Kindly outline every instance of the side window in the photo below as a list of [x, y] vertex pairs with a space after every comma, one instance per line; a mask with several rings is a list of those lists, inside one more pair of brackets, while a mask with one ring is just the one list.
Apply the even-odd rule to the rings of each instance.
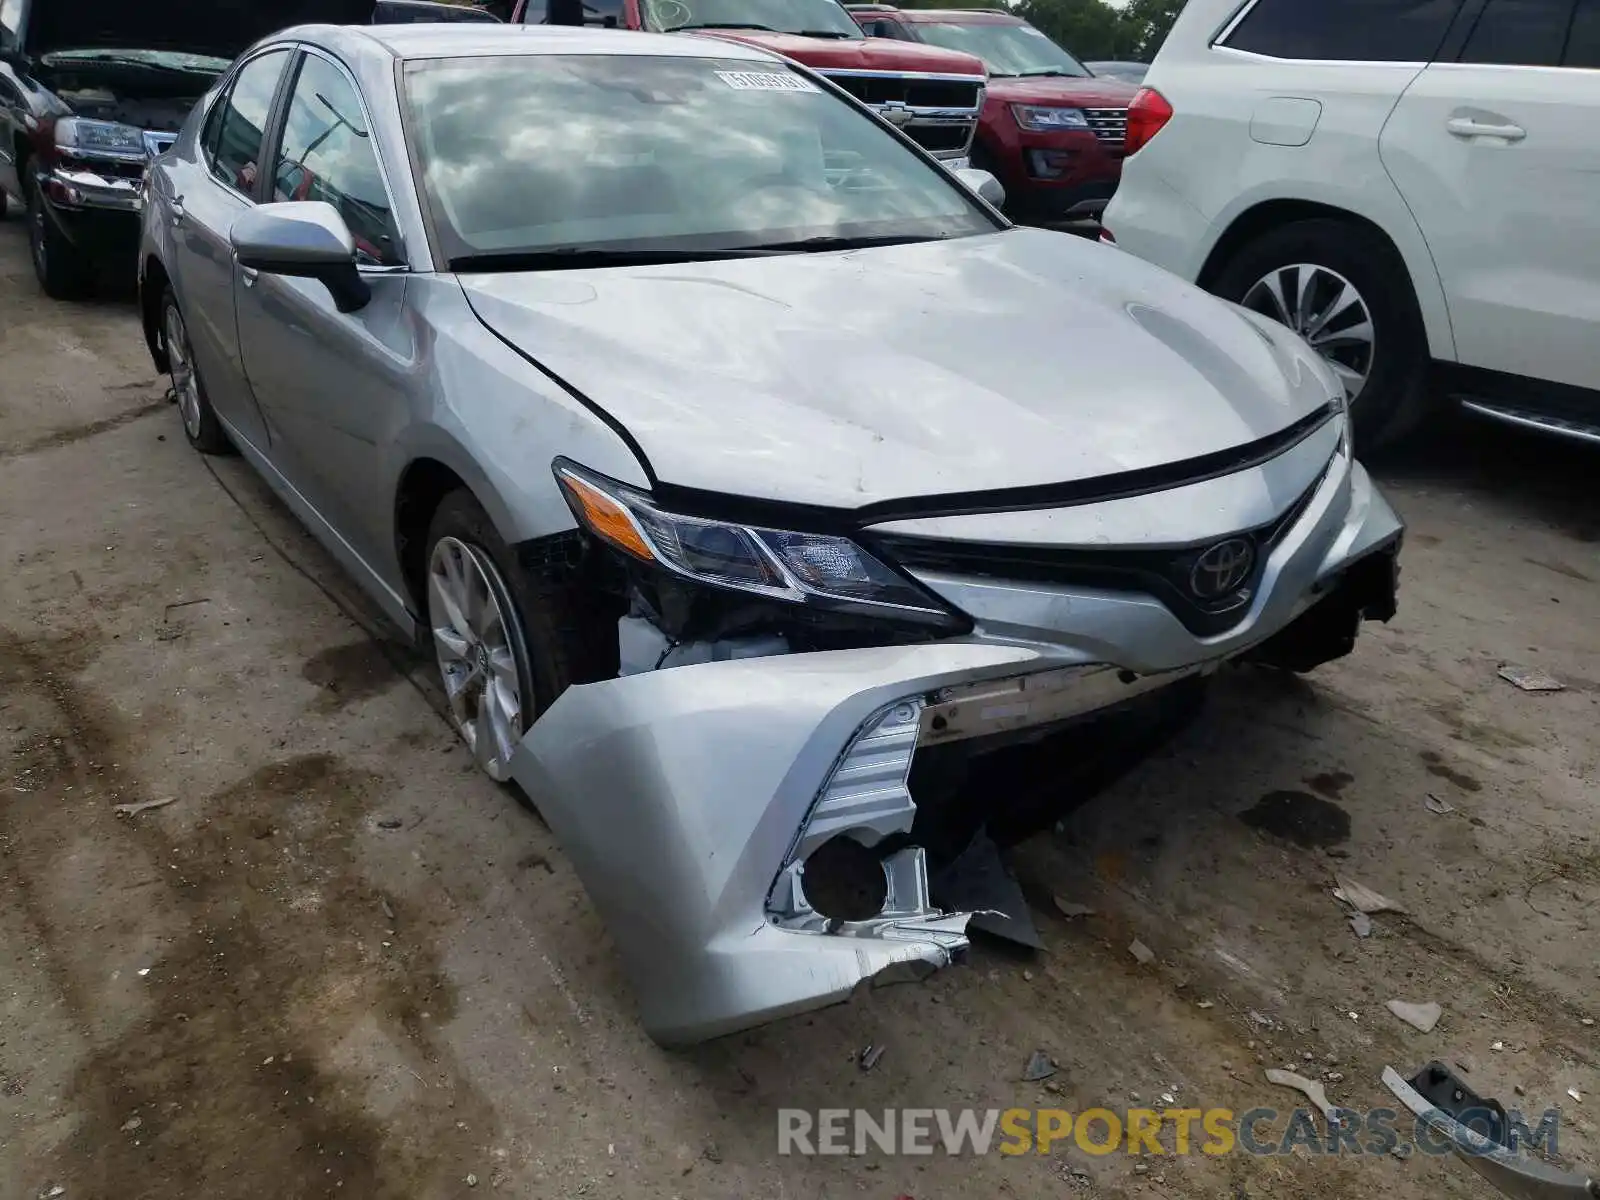
[[384, 265], [399, 263], [399, 245], [380, 166], [355, 88], [345, 74], [326, 59], [308, 53], [304, 58], [291, 94], [273, 178], [274, 201], [324, 201], [336, 207], [350, 229], [362, 261]]
[[1600, 0], [1579, 0], [1571, 27], [1563, 60], [1563, 66], [1579, 68], [1600, 69]]
[[1462, 0], [1342, 0], [1338, 3], [1309, 3], [1304, 0], [1259, 0], [1225, 40], [1226, 46], [1277, 58], [1313, 60], [1427, 62], [1437, 53]]
[[248, 63], [238, 73], [227, 95], [215, 105], [208, 119], [203, 142], [206, 159], [213, 174], [226, 185], [248, 196], [254, 192], [266, 123], [281, 74], [289, 58], [289, 51], [283, 50], [264, 54]]
[[1460, 54], [1460, 61], [1467, 63], [1536, 66], [1556, 66], [1561, 64], [1563, 46], [1573, 14], [1573, 0], [1488, 0]]

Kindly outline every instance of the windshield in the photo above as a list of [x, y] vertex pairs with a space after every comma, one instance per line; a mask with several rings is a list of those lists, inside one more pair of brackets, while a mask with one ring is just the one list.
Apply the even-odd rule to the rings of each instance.
[[230, 60], [207, 55], [165, 50], [135, 49], [95, 49], [70, 49], [51, 51], [43, 56], [43, 61], [50, 65], [68, 65], [75, 62], [115, 62], [167, 70], [219, 74], [229, 68]]
[[943, 168], [924, 159], [880, 123], [779, 62], [617, 54], [446, 59], [407, 63], [405, 82], [417, 176], [428, 201], [444, 260], [570, 250], [714, 253], [819, 239], [924, 240], [991, 232], [999, 227]]
[[1091, 73], [1070, 54], [1031, 25], [1002, 22], [949, 23], [944, 22], [919, 22], [917, 28], [926, 42], [942, 47], [966, 52], [982, 59], [992, 76], [1056, 75], [1088, 77]]
[[852, 17], [834, 0], [640, 0], [646, 28], [660, 31], [690, 28], [743, 28], [859, 41], [865, 36]]

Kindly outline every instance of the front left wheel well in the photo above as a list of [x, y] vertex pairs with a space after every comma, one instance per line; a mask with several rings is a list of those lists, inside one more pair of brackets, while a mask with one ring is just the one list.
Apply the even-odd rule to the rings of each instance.
[[411, 463], [403, 473], [397, 490], [395, 506], [395, 550], [408, 595], [419, 614], [426, 614], [427, 537], [435, 513], [446, 496], [459, 489], [470, 490], [458, 474], [442, 462], [429, 458], [419, 458]]

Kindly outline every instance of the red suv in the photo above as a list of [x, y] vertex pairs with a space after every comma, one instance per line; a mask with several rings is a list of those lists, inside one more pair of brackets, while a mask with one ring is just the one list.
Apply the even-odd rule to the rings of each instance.
[[983, 60], [990, 75], [986, 98], [972, 152], [973, 166], [991, 171], [1006, 187], [1007, 209], [1015, 215], [1047, 219], [1098, 217], [1120, 180], [1128, 106], [1138, 88], [1119, 80], [1095, 76], [1065, 50], [1027, 22], [1003, 10], [900, 9], [886, 4], [851, 4], [846, 6], [863, 29], [874, 37], [899, 39], [965, 51]]
[[836, 0], [516, 0], [509, 17], [513, 23], [586, 25], [718, 37], [761, 47], [809, 66], [867, 105], [952, 169], [967, 166], [969, 149], [983, 106], [984, 66], [976, 56], [934, 46], [867, 37]]

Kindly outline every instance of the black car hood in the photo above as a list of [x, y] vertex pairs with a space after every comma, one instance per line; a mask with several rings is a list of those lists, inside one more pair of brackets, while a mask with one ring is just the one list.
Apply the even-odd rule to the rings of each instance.
[[25, 0], [20, 32], [21, 52], [34, 59], [55, 51], [84, 49], [163, 50], [213, 56], [231, 60], [260, 38], [292, 25], [309, 22], [364, 24], [370, 19], [374, 0]]

